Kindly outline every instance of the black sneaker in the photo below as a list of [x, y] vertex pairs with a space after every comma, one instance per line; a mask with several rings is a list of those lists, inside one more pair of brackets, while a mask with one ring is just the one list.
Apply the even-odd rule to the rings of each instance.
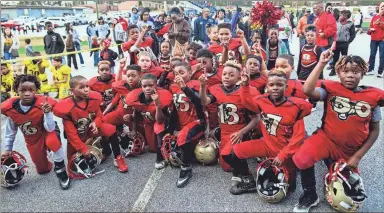
[[236, 192], [237, 190], [237, 186], [242, 182], [242, 178], [237, 176], [233, 176], [231, 180], [231, 186], [230, 190], [229, 190], [231, 194], [235, 194], [232, 192]]
[[189, 181], [192, 176], [192, 166], [190, 165], [188, 166], [181, 166], [180, 174], [178, 179], [176, 183], [176, 186], [179, 188], [181, 188], [187, 185]]
[[54, 171], [59, 180], [60, 187], [64, 190], [68, 189], [70, 186], [70, 180], [68, 176], [66, 171], [66, 167], [64, 166], [62, 167], [56, 167], [55, 166]]
[[374, 71], [372, 70], [370, 70], [366, 72], [365, 75], [368, 75], [366, 76], [370, 75], [374, 75]]
[[299, 201], [295, 206], [293, 210], [293, 212], [309, 212], [310, 208], [315, 206], [319, 203], [319, 199], [317, 194], [314, 192], [304, 191], [304, 193], [300, 196]]
[[256, 190], [256, 183], [252, 175], [247, 175], [242, 177], [242, 180], [237, 186], [231, 187], [230, 192], [231, 194], [236, 195], [237, 195], [250, 192], [255, 192]]

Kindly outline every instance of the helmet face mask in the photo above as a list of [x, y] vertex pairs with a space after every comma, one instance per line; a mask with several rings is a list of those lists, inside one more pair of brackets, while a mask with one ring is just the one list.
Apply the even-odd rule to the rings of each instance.
[[91, 154], [91, 157], [87, 158], [80, 153], [78, 152], [72, 155], [68, 163], [69, 167], [69, 171], [68, 172], [71, 179], [79, 179], [90, 178], [96, 175], [96, 174], [104, 172], [104, 170], [103, 170], [99, 172], [95, 172], [96, 169], [100, 166], [102, 158], [102, 154], [101, 150], [96, 147], [88, 145], [87, 146]]
[[126, 157], [132, 156], [136, 156], [142, 154], [145, 150], [145, 146], [146, 144], [144, 136], [139, 132], [136, 132], [135, 136], [130, 135], [129, 129], [125, 124], [123, 128], [118, 137], [119, 139], [119, 144], [121, 149], [125, 156]]
[[359, 210], [367, 197], [365, 193], [362, 179], [357, 172], [353, 171], [347, 167], [347, 163], [342, 159], [341, 159], [331, 165], [329, 172], [326, 175], [324, 179], [324, 185], [325, 183], [324, 191], [326, 199], [331, 206], [337, 211], [342, 212], [355, 212]]
[[17, 185], [22, 179], [23, 178], [26, 171], [27, 166], [26, 165], [26, 160], [24, 156], [19, 153], [15, 151], [13, 151], [11, 157], [3, 158], [1, 160], [1, 186], [7, 188], [7, 187], [11, 187]]
[[177, 145], [177, 136], [169, 134], [168, 134], [163, 137], [163, 139], [161, 149], [161, 153], [164, 159], [165, 160], [175, 167], [179, 167], [181, 164], [181, 151], [179, 147]]
[[259, 164], [256, 170], [256, 177], [257, 191], [261, 198], [265, 201], [269, 203], [277, 203], [281, 201], [286, 195], [288, 191], [288, 172], [285, 167], [277, 167], [272, 165], [273, 158], [268, 158]]

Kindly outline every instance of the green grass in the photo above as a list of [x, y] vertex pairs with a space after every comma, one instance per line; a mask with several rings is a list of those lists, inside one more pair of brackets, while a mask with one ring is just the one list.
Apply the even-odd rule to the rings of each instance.
[[[33, 50], [36, 51], [38, 51], [42, 53], [43, 54], [45, 54], [44, 47], [43, 45], [35, 45], [37, 46], [33, 46]], [[82, 51], [84, 49], [88, 49], [88, 41], [82, 41], [81, 43], [81, 47]], [[19, 55], [22, 56], [20, 57], [25, 56], [25, 52], [26, 52], [24, 47], [20, 47], [19, 50]]]

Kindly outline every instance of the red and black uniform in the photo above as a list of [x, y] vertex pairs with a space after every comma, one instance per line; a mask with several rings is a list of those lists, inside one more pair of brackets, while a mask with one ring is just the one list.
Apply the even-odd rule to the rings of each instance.
[[[136, 43], [136, 40], [130, 40], [122, 44], [122, 49], [124, 52], [127, 51], [130, 53], [131, 63], [130, 61], [131, 66], [133, 64], [137, 64], [138, 60], [137, 56], [138, 52], [130, 52], [130, 48]], [[152, 47], [153, 39], [149, 37], [145, 37], [142, 42], [138, 48]]]
[[150, 69], [148, 71], [144, 71], [141, 73], [141, 77], [142, 76], [147, 73], [149, 73], [154, 75], [158, 78], [156, 79], [159, 79], [161, 75], [164, 71], [164, 69], [163, 68], [158, 66], [152, 65]]
[[199, 64], [198, 63], [197, 59], [196, 59], [189, 61], [188, 59], [188, 63], [189, 63], [191, 67], [197, 65], [195, 64]]
[[285, 92], [285, 96], [290, 97], [295, 97], [303, 99], [307, 99], [307, 97], [304, 93], [302, 89], [303, 87], [302, 83], [298, 80], [293, 79], [289, 79], [287, 82], [287, 88]]
[[[249, 118], [249, 112], [241, 102], [241, 98], [240, 95], [243, 89], [240, 85], [236, 85], [233, 89], [227, 90], [222, 84], [217, 84], [209, 88], [209, 94], [211, 99], [211, 103], [217, 103], [217, 107], [219, 116], [219, 123], [221, 131], [221, 142], [219, 147], [221, 160], [220, 162], [223, 169], [227, 171], [228, 170], [228, 166], [224, 164], [223, 157], [231, 155], [232, 150], [232, 144], [230, 139], [230, 135], [239, 131], [244, 128], [247, 124], [247, 118]], [[253, 97], [261, 94], [255, 88], [251, 87], [250, 92]]]
[[127, 114], [133, 114], [134, 110], [134, 108], [130, 106], [127, 105], [126, 100], [126, 96], [129, 92], [133, 90], [130, 86], [125, 80], [122, 80], [112, 83], [112, 93], [114, 94], [114, 98], [111, 103], [113, 103], [111, 104], [117, 108], [113, 111], [108, 113], [109, 114], [104, 115], [102, 121], [106, 123], [108, 123], [117, 126], [124, 124], [128, 125], [132, 131], [132, 122], [127, 122], [123, 120], [123, 116]]
[[200, 138], [204, 134], [205, 126], [205, 117], [203, 107], [199, 98], [198, 99], [198, 95], [200, 88], [200, 84], [197, 80], [192, 80], [186, 83], [186, 88], [182, 89], [176, 84], [172, 84], [168, 90], [173, 94], [173, 102], [176, 108], [178, 120], [179, 125], [181, 130], [180, 131], [177, 138], [177, 143], [180, 147], [189, 142], [194, 141]]
[[[302, 48], [300, 54], [299, 58], [298, 67], [299, 67], [297, 72], [298, 76], [298, 80], [305, 81], [308, 77], [317, 64], [320, 58], [321, 52], [321, 47], [314, 45], [305, 44]], [[323, 74], [322, 72], [319, 78], [323, 80]]]
[[[128, 105], [132, 107], [143, 116], [144, 124], [145, 137], [147, 142], [149, 146], [149, 150], [152, 152], [156, 152], [159, 144], [156, 143], [156, 137], [155, 133], [157, 134], [163, 131], [164, 125], [160, 125], [156, 123], [155, 117], [156, 113], [156, 107], [154, 101], [151, 99], [147, 100], [143, 92], [141, 87], [130, 92], [126, 97], [126, 101]], [[157, 91], [161, 104], [161, 108], [165, 114], [165, 115], [169, 115], [172, 108], [172, 94], [168, 91], [157, 87]]]
[[291, 157], [298, 149], [305, 137], [305, 127], [303, 118], [311, 113], [312, 105], [308, 102], [302, 99], [293, 97], [286, 97], [284, 102], [276, 105], [271, 101], [268, 94], [254, 98], [249, 92], [249, 87], [244, 87], [243, 92], [241, 95], [242, 102], [247, 109], [261, 115], [261, 129], [263, 137], [260, 139], [243, 142], [234, 146], [234, 152], [239, 159], [245, 159], [253, 157], [278, 157], [283, 162], [284, 162], [290, 174], [295, 180], [295, 167], [292, 161]]
[[352, 155], [356, 153], [368, 137], [370, 133], [369, 126], [372, 116], [373, 109], [379, 104], [384, 104], [384, 91], [373, 87], [359, 87], [359, 91], [353, 91], [346, 88], [339, 82], [323, 80], [321, 84], [321, 88], [328, 92], [324, 101], [325, 107], [322, 121], [323, 121], [321, 129], [308, 138], [292, 158], [299, 169], [306, 169], [312, 167], [318, 161], [322, 159], [329, 158], [333, 160], [337, 160], [341, 158], [348, 160]]
[[[62, 118], [66, 137], [68, 138], [67, 155], [68, 159], [77, 151], [82, 152], [80, 153], [85, 154], [88, 150], [85, 142], [88, 138], [93, 137], [101, 136], [110, 137], [114, 135], [116, 136], [116, 127], [110, 124], [104, 123], [102, 121], [102, 113], [99, 107], [102, 101], [102, 98], [100, 94], [96, 92], [90, 91], [88, 98], [82, 102], [78, 103], [74, 100], [73, 96], [66, 97], [58, 102], [53, 109], [54, 114], [58, 117]], [[96, 124], [98, 131], [96, 135], [92, 133], [89, 126], [93, 121]], [[110, 140], [115, 155], [120, 155], [115, 153], [113, 140], [111, 138]], [[117, 136], [116, 138], [116, 144], [117, 142]]]
[[102, 105], [100, 106], [102, 111], [104, 111], [106, 107], [107, 106], [111, 103], [114, 97], [114, 95], [112, 92], [112, 85], [115, 81], [115, 75], [113, 74], [109, 80], [103, 81], [100, 76], [97, 76], [90, 79], [88, 84], [91, 90], [92, 90], [101, 94], [102, 98]]
[[[207, 87], [208, 89], [213, 86], [218, 84], [222, 84], [222, 68], [217, 68], [219, 69], [214, 69], [212, 73], [207, 73], [207, 79], [208, 79], [207, 83]], [[208, 112], [209, 124], [210, 129], [211, 129], [215, 128], [218, 124], [217, 104], [218, 103], [212, 103], [206, 106]], [[200, 72], [195, 75], [195, 79], [198, 79], [201, 75], [202, 73]]]
[[[237, 38], [233, 38], [229, 41], [228, 50], [228, 60], [235, 60], [239, 63], [241, 64], [242, 63], [242, 59], [241, 55], [240, 50], [242, 46], [241, 39]], [[215, 56], [216, 55], [218, 61], [221, 63], [223, 50], [223, 45], [221, 44], [212, 44], [212, 45], [208, 47], [208, 50], [212, 52]]]
[[256, 76], [251, 76], [251, 78], [249, 82], [249, 85], [254, 87], [262, 94], [266, 93], [265, 92], [267, 80], [267, 77], [263, 75], [254, 75]]
[[31, 158], [34, 163], [36, 167], [37, 172], [40, 174], [48, 172], [51, 170], [52, 164], [48, 161], [47, 156], [47, 149], [51, 150], [54, 152], [58, 151], [61, 147], [61, 143], [56, 131], [51, 132], [47, 132], [44, 127], [44, 113], [41, 107], [42, 104], [47, 101], [51, 106], [55, 106], [56, 102], [54, 99], [48, 97], [42, 96], [35, 96], [34, 102], [29, 110], [26, 112], [20, 109], [20, 101], [21, 101], [18, 97], [14, 97], [7, 100], [1, 104], [1, 113], [9, 117], [14, 123], [22, 132], [24, 136], [27, 149], [30, 154]]
[[263, 60], [264, 61], [266, 61], [267, 57], [266, 59], [266, 52], [263, 48], [259, 49], [261, 50], [261, 53], [258, 53], [255, 49], [251, 48], [250, 53], [251, 54], [255, 55], [259, 55]]

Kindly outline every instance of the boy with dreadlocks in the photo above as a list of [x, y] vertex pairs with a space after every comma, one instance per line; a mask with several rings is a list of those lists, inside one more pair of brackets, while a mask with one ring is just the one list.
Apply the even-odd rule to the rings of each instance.
[[70, 182], [66, 170], [64, 162], [64, 152], [60, 140], [60, 132], [53, 118], [52, 107], [56, 104], [55, 100], [46, 96], [36, 96], [37, 91], [40, 89], [40, 82], [35, 75], [20, 75], [16, 77], [13, 87], [15, 91], [19, 94], [19, 97], [14, 97], [2, 103], [1, 108], [1, 113], [9, 117], [6, 123], [5, 136], [3, 142], [6, 150], [2, 152], [2, 157], [8, 156], [12, 154], [13, 146], [19, 126], [24, 136], [27, 148], [32, 160], [35, 164], [37, 173], [42, 174], [49, 173], [52, 168], [52, 164], [47, 158], [47, 150], [53, 151], [53, 158], [55, 166], [54, 170], [59, 180], [60, 186], [64, 190], [69, 188]]
[[319, 62], [306, 81], [303, 88], [304, 93], [314, 100], [319, 101], [324, 101], [324, 111], [322, 127], [310, 137], [306, 139], [302, 145], [293, 157], [293, 161], [301, 171], [301, 181], [304, 192], [299, 199], [299, 203], [294, 207], [294, 212], [308, 212], [311, 207], [315, 206], [319, 203], [319, 199], [316, 193], [316, 186], [314, 168], [314, 164], [322, 159], [330, 159], [334, 161], [341, 159], [345, 159], [349, 167], [353, 168], [357, 168], [360, 161], [372, 146], [378, 137], [380, 129], [380, 121], [382, 118], [380, 108], [384, 106], [384, 91], [373, 87], [359, 86], [360, 81], [367, 71], [367, 64], [360, 56], [343, 56], [336, 65], [336, 70], [341, 82], [331, 81], [321, 81], [321, 87], [315, 87], [320, 74], [333, 55], [332, 50], [327, 50], [321, 54]]
[[100, 136], [108, 137], [108, 140], [111, 144], [113, 153], [115, 157], [114, 164], [118, 171], [124, 173], [128, 171], [128, 167], [125, 162], [124, 158], [121, 154], [116, 130], [116, 126], [102, 122], [102, 113], [100, 109], [102, 98], [100, 94], [89, 89], [88, 80], [82, 76], [73, 76], [70, 81], [70, 89], [73, 95], [72, 95], [61, 100], [57, 103], [53, 109], [55, 115], [63, 119], [63, 125], [68, 140], [67, 151], [68, 160], [75, 152], [81, 152], [84, 156], [89, 157], [90, 155], [90, 151], [85, 143], [90, 138]]

